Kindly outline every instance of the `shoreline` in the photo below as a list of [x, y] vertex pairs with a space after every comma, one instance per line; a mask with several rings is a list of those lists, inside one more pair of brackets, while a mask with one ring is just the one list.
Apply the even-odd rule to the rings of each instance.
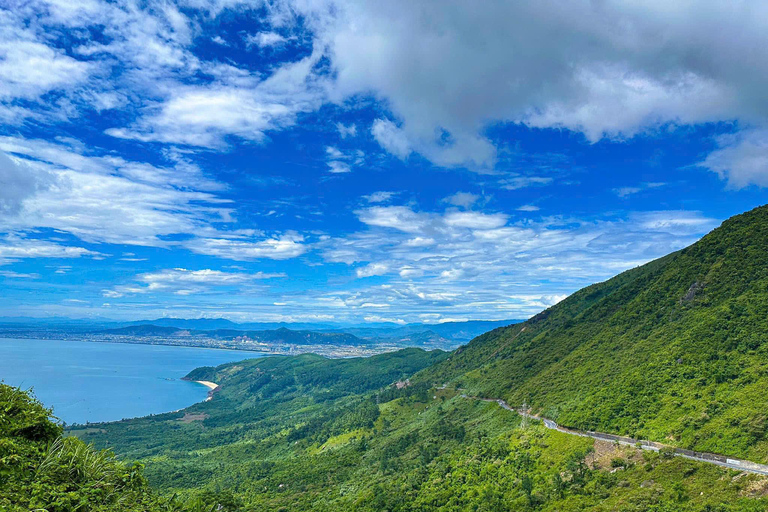
[[210, 388], [208, 389], [212, 391], [215, 390], [218, 386], [219, 385], [210, 381], [198, 380], [193, 381], [193, 382], [204, 385], [205, 387]]
[[200, 384], [204, 386], [209, 389], [206, 399], [203, 401], [206, 402], [212, 400], [214, 392], [219, 388], [219, 385], [215, 383], [210, 381], [200, 380], [196, 380], [192, 382]]

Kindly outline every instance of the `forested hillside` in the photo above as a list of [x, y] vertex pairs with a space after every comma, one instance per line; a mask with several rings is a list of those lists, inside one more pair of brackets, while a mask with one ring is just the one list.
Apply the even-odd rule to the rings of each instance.
[[525, 323], [489, 332], [454, 352], [447, 361], [423, 373], [423, 380], [434, 383], [452, 381], [476, 394], [503, 398], [516, 405], [525, 404], [562, 424], [650, 439], [701, 450], [736, 455], [762, 461], [768, 460], [768, 337], [768, 207], [762, 207], [730, 219], [693, 246], [580, 291]]
[[593, 510], [647, 511], [758, 511], [766, 509], [767, 479], [660, 454], [650, 453], [551, 431], [537, 423], [523, 424], [519, 416], [490, 403], [464, 398], [461, 391], [451, 387], [440, 389], [402, 379], [446, 357], [445, 353], [408, 350], [367, 358], [335, 361], [311, 355], [266, 358], [195, 370], [189, 378], [213, 379], [222, 385], [210, 400], [179, 412], [76, 429], [71, 433], [115, 450], [124, 458], [145, 462], [147, 478], [162, 494], [190, 500], [216, 495], [225, 511], [310, 510], [336, 511], [511, 510], [574, 511]]

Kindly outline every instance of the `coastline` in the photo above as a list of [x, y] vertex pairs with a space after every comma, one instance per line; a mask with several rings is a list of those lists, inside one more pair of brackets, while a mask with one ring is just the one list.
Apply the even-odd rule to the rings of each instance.
[[218, 387], [218, 384], [214, 383], [210, 381], [198, 380], [196, 380], [192, 382], [195, 382], [204, 385], [212, 391]]
[[194, 382], [203, 385], [209, 389], [205, 402], [210, 401], [213, 397], [214, 392], [219, 388], [219, 385], [215, 383], [210, 381], [200, 380], [196, 380], [192, 382]]

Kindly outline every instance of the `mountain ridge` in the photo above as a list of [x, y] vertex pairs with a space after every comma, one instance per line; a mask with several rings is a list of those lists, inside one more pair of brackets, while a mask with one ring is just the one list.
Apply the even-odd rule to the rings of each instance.
[[768, 349], [768, 206], [763, 206], [730, 219], [692, 246], [583, 289], [524, 323], [484, 334], [454, 352], [446, 361], [424, 371], [421, 377], [435, 384], [452, 379], [479, 395], [502, 398], [516, 405], [525, 403], [561, 423], [575, 427], [675, 443], [686, 448], [738, 455], [763, 461], [768, 459], [768, 419], [764, 412], [768, 403], [761, 393], [768, 381], [764, 360]]

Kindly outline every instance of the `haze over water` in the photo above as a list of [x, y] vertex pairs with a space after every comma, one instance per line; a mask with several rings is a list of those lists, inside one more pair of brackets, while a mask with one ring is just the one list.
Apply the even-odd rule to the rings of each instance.
[[264, 356], [255, 352], [186, 347], [26, 339], [0, 339], [0, 380], [23, 389], [34, 388], [35, 395], [48, 407], [53, 407], [55, 416], [68, 423], [77, 423], [110, 421], [172, 411], [189, 406], [206, 398], [208, 389], [201, 384], [180, 380], [193, 369], [202, 366], [214, 366], [228, 362]]

